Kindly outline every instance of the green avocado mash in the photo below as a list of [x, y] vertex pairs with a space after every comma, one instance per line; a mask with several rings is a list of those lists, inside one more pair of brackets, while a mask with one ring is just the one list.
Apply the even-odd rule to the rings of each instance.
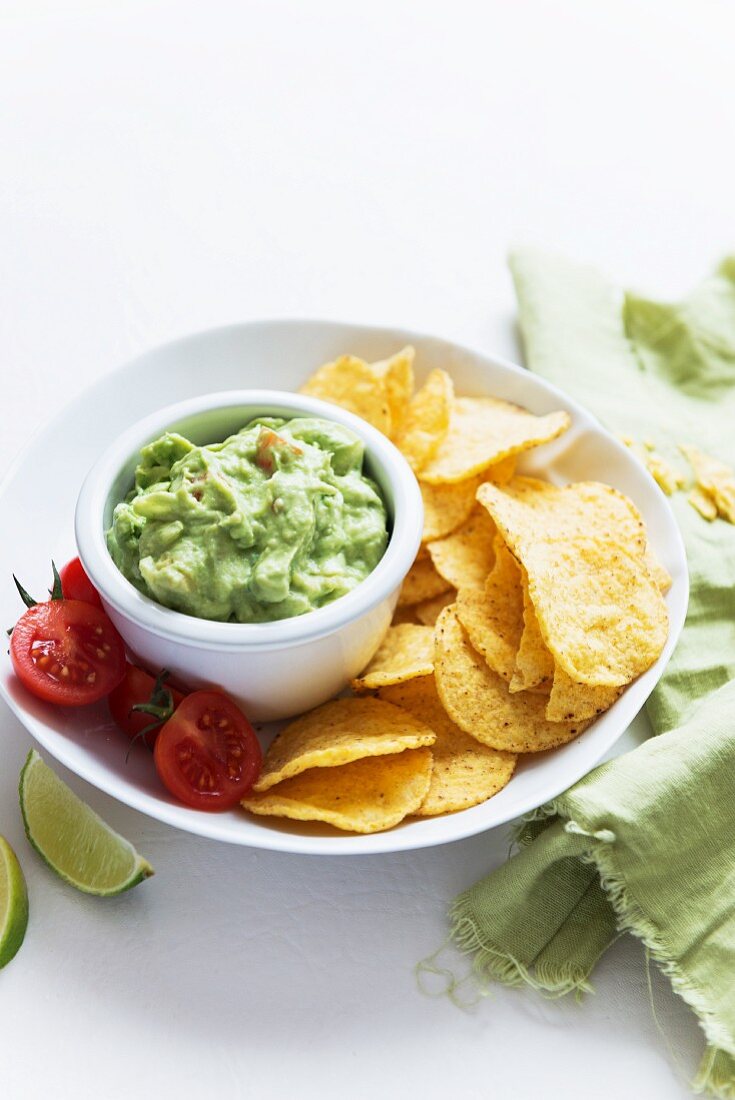
[[375, 484], [362, 473], [364, 446], [355, 434], [340, 425], [314, 418], [281, 419], [264, 417], [253, 420], [226, 441], [198, 447], [178, 434], [168, 433], [143, 448], [135, 476], [135, 487], [115, 508], [106, 543], [117, 567], [140, 591], [169, 608], [205, 619], [253, 623], [288, 618], [319, 608], [352, 590], [375, 568], [386, 548], [388, 538], [386, 508]]

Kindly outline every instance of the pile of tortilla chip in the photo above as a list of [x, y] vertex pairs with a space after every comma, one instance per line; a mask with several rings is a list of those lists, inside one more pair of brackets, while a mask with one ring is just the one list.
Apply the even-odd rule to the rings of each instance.
[[409, 348], [377, 365], [346, 356], [319, 369], [303, 390], [348, 408], [388, 434], [410, 462], [421, 487], [425, 512], [423, 545], [404, 583], [393, 622], [369, 666], [351, 683], [355, 696], [331, 701], [285, 726], [266, 753], [263, 771], [243, 805], [252, 813], [326, 822], [346, 831], [369, 833], [392, 827], [408, 816], [429, 816], [470, 808], [490, 798], [510, 781], [519, 754], [544, 751], [569, 742], [616, 701], [626, 686], [656, 662], [668, 635], [668, 617], [663, 594], [672, 582], [650, 548], [641, 516], [623, 493], [594, 481], [561, 486], [515, 474], [515, 457], [564, 433], [570, 422], [565, 411], [539, 416], [498, 399], [455, 397], [450, 376], [434, 369], [422, 387], [414, 393], [413, 349]]

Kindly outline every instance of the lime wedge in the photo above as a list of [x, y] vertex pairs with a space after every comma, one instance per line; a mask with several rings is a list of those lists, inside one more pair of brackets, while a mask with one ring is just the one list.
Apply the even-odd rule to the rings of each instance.
[[25, 880], [19, 863], [13, 850], [4, 838], [0, 836], [0, 969], [7, 965], [19, 950], [24, 938], [28, 921], [28, 898]]
[[19, 789], [21, 810], [28, 839], [47, 864], [64, 880], [81, 891], [100, 896], [117, 895], [135, 886], [153, 873], [153, 868], [137, 852], [129, 842], [113, 830], [85, 803], [80, 799], [50, 769], [35, 750], [31, 750], [21, 773]]

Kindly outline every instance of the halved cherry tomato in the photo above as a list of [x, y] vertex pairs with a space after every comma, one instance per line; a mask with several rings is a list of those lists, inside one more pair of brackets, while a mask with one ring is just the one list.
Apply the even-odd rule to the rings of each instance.
[[25, 687], [39, 698], [65, 706], [76, 706], [95, 702], [109, 694], [124, 677], [126, 665], [124, 643], [105, 613], [92, 605], [76, 600], [54, 599], [29, 608], [13, 628], [10, 644], [10, 652], [14, 670]]
[[80, 559], [76, 557], [63, 566], [60, 572], [60, 577], [64, 599], [77, 600], [91, 604], [102, 609], [102, 604], [99, 594], [84, 570]]
[[172, 795], [190, 807], [203, 810], [224, 810], [233, 807], [247, 793], [260, 771], [263, 758], [257, 738], [249, 722], [236, 705], [223, 694], [213, 691], [197, 691], [185, 697], [171, 718], [159, 732], [154, 749], [155, 766], [162, 781]]
[[[156, 714], [132, 710], [134, 706], [152, 703], [154, 707], [160, 706], [165, 709], [163, 696], [160, 701], [154, 697], [157, 681], [143, 669], [128, 663], [123, 680], [109, 695], [108, 704], [112, 716], [117, 726], [132, 739], [141, 735], [149, 727], [156, 724]], [[157, 726], [145, 733], [144, 738], [149, 747], [153, 747], [161, 727], [169, 718], [184, 698], [184, 694], [174, 688], [166, 681], [161, 686], [161, 695], [170, 694], [172, 708], [170, 713], [161, 715]]]

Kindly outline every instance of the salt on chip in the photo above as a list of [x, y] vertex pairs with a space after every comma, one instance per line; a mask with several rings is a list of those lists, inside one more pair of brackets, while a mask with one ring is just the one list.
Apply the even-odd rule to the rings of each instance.
[[380, 690], [379, 697], [407, 711], [435, 732], [437, 740], [432, 747], [433, 767], [429, 789], [419, 809], [415, 812], [417, 816], [429, 816], [462, 810], [481, 803], [497, 793], [510, 781], [518, 757], [513, 753], [496, 750], [482, 744], [459, 728], [448, 716], [438, 696], [433, 675]]
[[447, 606], [455, 602], [457, 594], [456, 589], [452, 588], [445, 593], [412, 606], [412, 610], [420, 622], [427, 626], [434, 626], [441, 612]]
[[551, 721], [584, 721], [596, 718], [613, 704], [623, 691], [622, 687], [596, 687], [576, 682], [562, 669], [557, 667], [554, 673], [553, 683], [546, 710], [546, 717]]
[[292, 721], [278, 733], [265, 754], [262, 770], [252, 789], [260, 792], [311, 769], [321, 769], [323, 783], [328, 786], [330, 781], [325, 771], [364, 757], [392, 754], [433, 744], [434, 734], [426, 726], [386, 703], [369, 698], [347, 698], [332, 700]]
[[432, 561], [436, 569], [447, 583], [458, 589], [471, 587], [483, 588], [494, 561], [493, 545], [496, 532], [495, 526], [484, 509], [477, 507], [466, 522], [448, 537], [427, 544]]
[[463, 587], [457, 594], [456, 613], [475, 650], [483, 655], [489, 667], [509, 682], [515, 670], [515, 661], [523, 624], [523, 608], [519, 566], [502, 541], [496, 536], [495, 563], [489, 575], [484, 589]]
[[521, 581], [522, 587], [522, 609], [523, 626], [520, 640], [515, 658], [515, 668], [509, 685], [512, 692], [537, 688], [551, 683], [554, 672], [554, 660], [545, 643], [539, 627], [535, 611], [529, 595], [527, 578], [523, 570]]
[[395, 436], [403, 421], [412, 398], [414, 386], [413, 366], [416, 350], [411, 346], [407, 346], [389, 358], [371, 364], [372, 371], [382, 380], [391, 416], [391, 435]]
[[435, 369], [428, 376], [424, 384], [414, 396], [393, 439], [415, 472], [419, 473], [437, 451], [448, 431], [454, 400], [453, 384], [449, 375], [441, 369]]
[[543, 637], [557, 664], [575, 681], [601, 687], [623, 686], [648, 669], [660, 655], [668, 635], [668, 616], [664, 600], [641, 558], [630, 554], [620, 544], [607, 539], [577, 537], [572, 539], [539, 539], [524, 546], [522, 560], [527, 572], [529, 592]]
[[440, 595], [450, 589], [451, 585], [447, 580], [438, 573], [430, 557], [417, 557], [404, 580], [399, 597], [398, 606], [410, 605], [426, 601]]
[[320, 367], [301, 388], [300, 392], [329, 402], [344, 408], [365, 420], [390, 437], [392, 427], [389, 400], [383, 380], [366, 361], [353, 356], [342, 356], [337, 359]]
[[430, 483], [457, 482], [482, 472], [507, 457], [519, 454], [535, 446], [556, 438], [568, 428], [571, 420], [566, 412], [561, 411], [538, 417], [517, 406], [501, 400], [486, 398], [456, 398], [448, 431], [436, 454], [421, 470], [422, 479]]
[[482, 482], [481, 475], [456, 483], [437, 485], [430, 485], [419, 480], [424, 509], [424, 520], [423, 539], [424, 543], [445, 537], [453, 532], [467, 520], [475, 507], [477, 490]]
[[376, 653], [360, 676], [352, 680], [351, 687], [358, 693], [377, 689], [384, 686], [401, 683], [417, 677], [424, 677], [433, 674], [434, 631], [431, 626], [405, 624], [390, 627]]
[[510, 693], [505, 682], [474, 649], [467, 638], [454, 609], [450, 607], [441, 614], [436, 627], [435, 678], [440, 699], [450, 718], [463, 730], [479, 741], [493, 748], [518, 753], [543, 751], [566, 743], [578, 736], [585, 727], [585, 723], [549, 722], [545, 716], [546, 696], [528, 692]]
[[249, 794], [241, 803], [244, 808], [257, 815], [283, 817], [303, 821], [321, 821], [344, 831], [368, 834], [391, 828], [419, 809], [429, 789], [432, 769], [432, 754], [430, 748], [418, 748], [376, 757], [362, 758], [335, 768], [313, 768], [281, 783], [265, 792]]

